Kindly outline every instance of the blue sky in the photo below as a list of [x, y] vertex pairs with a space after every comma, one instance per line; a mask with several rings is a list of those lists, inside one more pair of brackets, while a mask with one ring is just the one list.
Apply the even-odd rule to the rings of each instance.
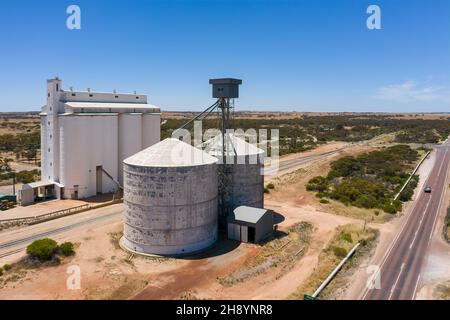
[[[150, 102], [159, 105], [165, 110], [200, 110], [213, 102], [208, 79], [215, 77], [234, 77], [243, 79], [240, 99], [236, 101], [237, 109], [299, 111], [350, 111], [427, 112], [450, 111], [450, 0], [333, 0], [302, 0], [295, 1], [273, 0], [186, 0], [70, 1], [60, 0], [46, 1], [0, 0], [0, 111], [19, 111], [38, 110], [46, 102], [45, 80], [57, 75], [63, 79], [63, 87], [84, 90], [89, 87], [96, 91], [138, 92], [148, 94]], [[66, 9], [72, 3], [81, 7], [81, 30], [67, 30], [66, 25]], [[372, 4], [380, 5], [382, 15], [382, 30], [367, 30], [367, 7]]]

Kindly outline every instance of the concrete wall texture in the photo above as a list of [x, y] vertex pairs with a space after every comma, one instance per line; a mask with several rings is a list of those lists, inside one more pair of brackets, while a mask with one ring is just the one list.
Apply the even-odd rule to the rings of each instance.
[[174, 255], [191, 253], [202, 250], [211, 245], [217, 240], [218, 226], [217, 198], [218, 190], [217, 165], [214, 163], [205, 165], [176, 167], [146, 167], [129, 165], [124, 163], [124, 232], [123, 245], [134, 251], [162, 255]]

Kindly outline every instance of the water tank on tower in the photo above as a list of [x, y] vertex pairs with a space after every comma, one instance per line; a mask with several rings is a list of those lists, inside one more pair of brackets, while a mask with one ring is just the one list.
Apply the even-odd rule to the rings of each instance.
[[207, 248], [217, 240], [218, 224], [218, 194], [217, 159], [198, 149], [177, 139], [168, 138], [124, 160], [124, 235], [122, 239], [122, 245], [135, 252], [162, 255], [175, 255], [191, 253]]

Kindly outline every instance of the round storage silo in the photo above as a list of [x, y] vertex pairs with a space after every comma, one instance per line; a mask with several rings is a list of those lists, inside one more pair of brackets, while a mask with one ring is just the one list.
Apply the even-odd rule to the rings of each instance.
[[217, 240], [218, 224], [218, 196], [217, 159], [198, 149], [177, 139], [168, 138], [124, 160], [124, 235], [121, 243], [127, 248], [135, 252], [162, 255], [175, 255], [191, 253], [207, 248]]
[[264, 156], [264, 151], [256, 146], [249, 143], [233, 134], [229, 134], [225, 136], [226, 140], [225, 157], [222, 156], [223, 152], [222, 135], [219, 135], [203, 143], [202, 148], [205, 152], [218, 158], [219, 174], [219, 209], [222, 215], [227, 215], [236, 208], [243, 205], [259, 208], [263, 208], [264, 204], [264, 176], [263, 172]]

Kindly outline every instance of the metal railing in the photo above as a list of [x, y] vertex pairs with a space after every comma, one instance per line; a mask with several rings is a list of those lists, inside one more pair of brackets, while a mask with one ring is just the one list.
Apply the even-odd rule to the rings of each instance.
[[31, 216], [27, 217], [19, 218], [6, 219], [0, 220], [0, 225], [11, 224], [20, 225], [25, 224], [30, 225], [41, 222], [77, 213], [81, 211], [84, 211], [91, 208], [91, 204], [84, 204], [79, 206], [69, 208], [56, 211], [50, 213], [37, 216]]

